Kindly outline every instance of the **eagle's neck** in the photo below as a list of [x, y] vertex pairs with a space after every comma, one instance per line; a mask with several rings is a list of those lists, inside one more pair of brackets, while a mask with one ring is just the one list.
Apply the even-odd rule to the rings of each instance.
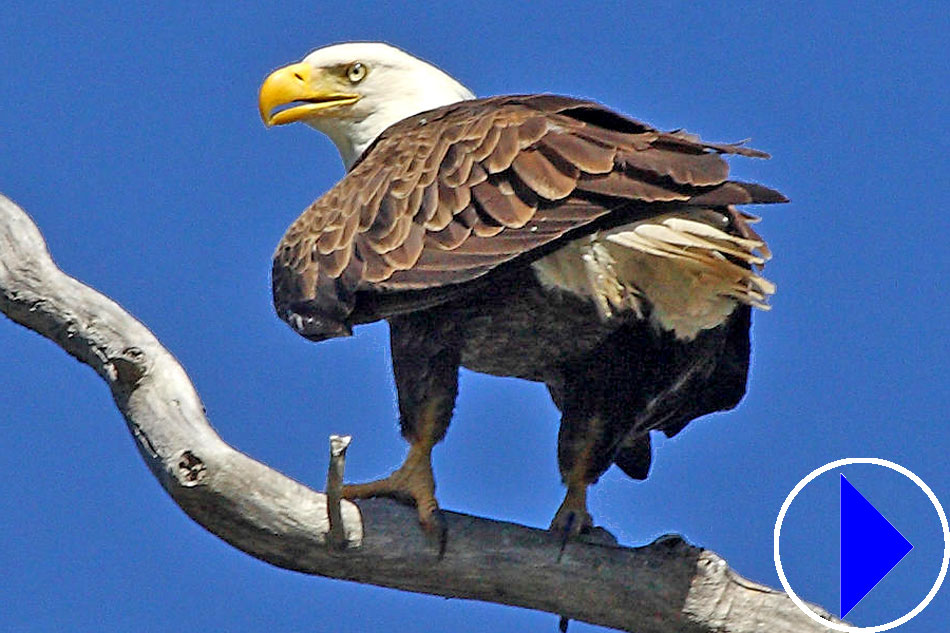
[[[312, 126], [329, 136], [336, 146], [348, 171], [367, 148], [389, 127], [402, 120], [423, 112], [462, 101], [475, 98], [474, 93], [460, 83], [437, 69], [431, 68], [441, 76], [430, 77], [428, 81], [414, 84], [414, 90], [403, 85], [394, 89], [383, 99], [374, 99], [375, 94], [364, 96], [364, 101], [374, 100], [375, 106], [357, 110], [369, 113], [364, 116], [316, 119], [311, 122]], [[367, 106], [362, 101], [359, 105]]]
[[318, 129], [326, 134], [333, 142], [337, 148], [347, 171], [351, 168], [356, 161], [388, 125], [377, 131], [364, 125], [337, 125], [329, 126], [313, 125]]

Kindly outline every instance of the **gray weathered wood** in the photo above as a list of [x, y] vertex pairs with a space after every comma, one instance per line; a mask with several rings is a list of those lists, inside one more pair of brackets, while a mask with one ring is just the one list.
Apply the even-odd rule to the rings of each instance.
[[[206, 420], [200, 399], [184, 370], [148, 329], [110, 299], [63, 273], [51, 260], [44, 241], [31, 219], [16, 205], [0, 195], [0, 309], [13, 320], [45, 336], [97, 372], [106, 381], [148, 467], [180, 507], [203, 527], [258, 559], [301, 572], [437, 595], [482, 600], [537, 609], [619, 629], [644, 633], [806, 632], [826, 630], [799, 611], [784, 593], [740, 578], [715, 554], [671, 536], [639, 549], [572, 541], [558, 562], [559, 543], [547, 531], [448, 512], [449, 546], [442, 560], [417, 527], [415, 510], [384, 500], [340, 504], [344, 540], [340, 548], [329, 548], [327, 498], [232, 448], [219, 437]], [[839, 621], [816, 607], [828, 620]]]

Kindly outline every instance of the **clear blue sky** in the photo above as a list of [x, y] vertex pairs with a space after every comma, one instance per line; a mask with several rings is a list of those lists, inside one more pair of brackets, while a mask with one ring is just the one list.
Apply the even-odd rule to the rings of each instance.
[[[0, 9], [0, 190], [32, 213], [62, 268], [114, 298], [152, 329], [189, 371], [219, 432], [236, 447], [305, 483], [324, 486], [328, 433], [352, 433], [347, 476], [355, 482], [382, 475], [399, 463], [405, 450], [397, 431], [385, 324], [362, 327], [355, 338], [313, 345], [292, 333], [272, 312], [269, 294], [270, 254], [289, 222], [343, 174], [330, 141], [301, 125], [265, 130], [256, 111], [257, 88], [267, 73], [321, 45], [344, 40], [385, 40], [436, 63], [480, 94], [545, 91], [590, 97], [663, 128], [683, 127], [718, 142], [745, 139], [775, 155], [772, 161], [733, 160], [735, 176], [780, 188], [794, 204], [763, 210], [761, 229], [776, 255], [766, 274], [779, 285], [772, 312], [755, 316], [753, 368], [748, 396], [736, 411], [703, 419], [658, 447], [651, 479], [637, 484], [613, 469], [592, 492], [594, 519], [633, 545], [673, 531], [720, 553], [746, 577], [776, 586], [771, 528], [786, 493], [813, 468], [842, 457], [877, 456], [901, 463], [919, 474], [950, 506], [948, 233], [948, 13], [943, 3], [609, 3], [471, 3], [472, 7], [311, 1], [279, 3], [3, 3]], [[0, 628], [12, 631], [155, 631], [188, 628], [229, 631], [554, 631], [556, 617], [512, 608], [427, 597], [300, 575], [265, 565], [231, 548], [196, 526], [171, 502], [142, 464], [102, 381], [49, 342], [3, 319], [0, 335]], [[562, 497], [555, 457], [557, 413], [540, 385], [464, 373], [455, 422], [434, 460], [444, 508], [545, 527]], [[940, 545], [935, 516], [916, 490], [848, 471], [848, 478], [900, 527], [914, 533], [916, 561], [851, 616], [868, 626], [898, 616], [923, 597], [935, 577]], [[804, 597], [837, 609], [834, 486], [796, 503], [787, 523], [790, 576]], [[905, 631], [937, 633], [950, 621], [949, 588]], [[603, 630], [574, 623], [574, 632]]]

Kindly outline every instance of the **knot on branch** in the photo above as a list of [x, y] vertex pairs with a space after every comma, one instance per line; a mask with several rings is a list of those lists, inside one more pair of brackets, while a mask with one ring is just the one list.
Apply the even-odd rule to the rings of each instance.
[[115, 373], [115, 379], [124, 386], [131, 388], [135, 387], [145, 374], [147, 370], [146, 363], [147, 356], [143, 350], [137, 347], [128, 347], [122, 350], [121, 355], [111, 358], [110, 361]]
[[177, 479], [182, 486], [187, 487], [194, 487], [202, 483], [207, 471], [205, 464], [199, 457], [189, 450], [184, 450], [179, 458], [178, 465]]

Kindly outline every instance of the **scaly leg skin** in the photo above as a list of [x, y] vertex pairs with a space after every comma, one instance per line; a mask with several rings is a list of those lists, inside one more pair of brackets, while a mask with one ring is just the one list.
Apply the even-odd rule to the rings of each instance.
[[568, 490], [562, 503], [552, 521], [549, 529], [554, 532], [563, 535], [564, 539], [589, 532], [593, 526], [592, 517], [588, 512], [586, 500], [588, 487], [586, 483], [579, 483], [568, 486]]
[[549, 529], [560, 537], [560, 546], [557, 561], [560, 562], [568, 542], [573, 537], [589, 533], [593, 526], [592, 516], [587, 511], [586, 499], [587, 485], [583, 484], [579, 487], [569, 487], [565, 498], [552, 521]]
[[592, 518], [587, 509], [586, 499], [588, 483], [569, 484], [565, 498], [552, 521], [549, 529], [560, 537], [561, 542], [557, 560], [561, 560], [568, 541], [573, 537], [588, 533], [593, 526]]
[[447, 534], [446, 525], [434, 494], [435, 488], [434, 479], [431, 467], [431, 455], [432, 445], [428, 442], [417, 442], [411, 445], [409, 453], [401, 467], [384, 479], [362, 484], [344, 485], [343, 496], [347, 499], [363, 499], [383, 496], [393, 498], [401, 502], [416, 506], [420, 525], [429, 539], [438, 543], [440, 559], [444, 554], [447, 543]]

